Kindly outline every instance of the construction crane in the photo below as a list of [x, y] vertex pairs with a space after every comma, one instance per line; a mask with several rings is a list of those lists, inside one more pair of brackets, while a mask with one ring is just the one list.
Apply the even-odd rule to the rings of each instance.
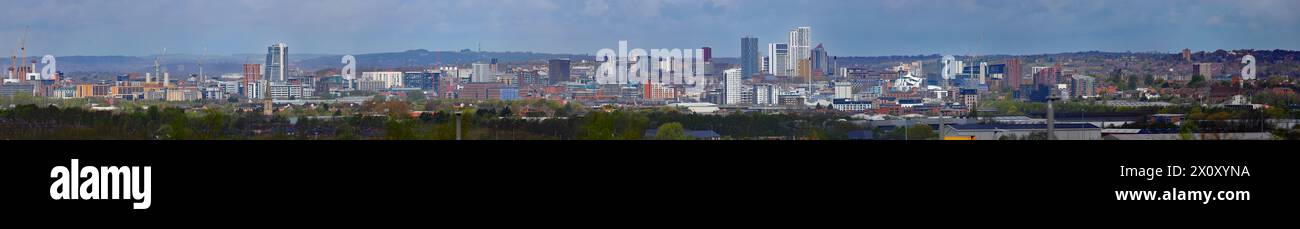
[[206, 79], [204, 75], [203, 68], [203, 61], [208, 51], [206, 47], [205, 46], [203, 53], [198, 60], [198, 67], [199, 81], [197, 85], [199, 86], [199, 90], [202, 91], [206, 90]]
[[[22, 45], [17, 45], [13, 51], [12, 49], [11, 56], [11, 66], [7, 71], [8, 76], [10, 79], [21, 78], [17, 75], [18, 67], [18, 59], [17, 59], [19, 47]], [[18, 39], [21, 40], [21, 37]]]
[[[27, 65], [26, 43], [28, 38], [30, 27], [26, 27], [22, 36], [19, 41], [19, 48], [21, 51], [20, 62], [19, 60], [18, 64]], [[18, 75], [16, 76], [23, 80], [27, 79], [26, 78], [26, 74], [31, 71], [35, 69], [24, 69], [23, 67], [15, 66], [17, 69]]]
[[17, 75], [17, 49], [13, 50], [12, 49], [11, 63], [11, 67], [7, 70], [10, 72], [8, 72], [10, 79], [19, 78]]

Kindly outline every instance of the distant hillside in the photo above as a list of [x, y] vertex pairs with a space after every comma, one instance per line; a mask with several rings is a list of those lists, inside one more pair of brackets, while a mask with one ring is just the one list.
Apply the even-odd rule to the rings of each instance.
[[[242, 54], [205, 56], [189, 54], [170, 54], [166, 55], [142, 56], [62, 56], [57, 59], [58, 69], [66, 73], [137, 73], [152, 72], [155, 58], [161, 59], [161, 67], [174, 75], [186, 75], [198, 73], [198, 62], [201, 57], [204, 63], [204, 71], [210, 75], [242, 72], [242, 65], [246, 63], [264, 63], [265, 54]], [[562, 54], [550, 54], [526, 52], [470, 52], [430, 51], [421, 49], [402, 52], [362, 54], [353, 55], [358, 59], [360, 69], [379, 69], [418, 66], [431, 66], [436, 63], [444, 65], [453, 64], [466, 64], [494, 58], [507, 63], [541, 61], [558, 58], [567, 58], [575, 60], [594, 60], [592, 56]], [[291, 53], [290, 57], [293, 67], [310, 71], [341, 68], [341, 54], [297, 54]], [[30, 57], [39, 61], [39, 57]]]
[[[593, 55], [551, 54], [527, 52], [512, 52], [432, 51], [419, 49], [401, 52], [357, 54], [358, 66], [361, 70], [412, 67], [427, 67], [435, 65], [461, 65], [495, 58], [504, 63], [541, 62], [548, 59], [565, 58], [576, 60], [594, 60]], [[198, 73], [197, 63], [201, 56], [192, 54], [170, 54], [159, 56], [58, 56], [58, 69], [66, 73], [93, 72], [103, 74], [152, 72], [154, 59], [160, 58], [164, 68], [174, 75], [185, 75]], [[1296, 57], [1300, 52], [1287, 50], [1218, 50], [1196, 52], [1191, 55], [1194, 62], [1235, 63], [1235, 59], [1246, 53], [1253, 54], [1263, 64], [1296, 64]], [[903, 62], [926, 61], [926, 70], [931, 72], [938, 71], [938, 54], [929, 55], [861, 57], [857, 56], [835, 56], [838, 66], [888, 67]], [[1133, 56], [1162, 61], [1174, 61], [1182, 59], [1181, 54], [1171, 53], [1131, 53], [1090, 51], [1069, 53], [1022, 55], [1026, 63], [1035, 59], [1053, 60], [1058, 58], [1071, 59], [1116, 59]], [[204, 57], [204, 70], [211, 75], [241, 72], [243, 63], [264, 63], [265, 54], [234, 54], [230, 55], [214, 55]], [[290, 54], [294, 67], [310, 72], [320, 70], [341, 68], [341, 55], [337, 54]], [[719, 57], [713, 59], [718, 64], [736, 63], [739, 59]], [[1007, 55], [986, 55], [979, 58], [995, 61], [1011, 57]], [[1288, 65], [1283, 68], [1269, 68], [1260, 71], [1268, 72], [1291, 69]], [[957, 56], [959, 60], [969, 58], [965, 56]], [[39, 56], [31, 58], [39, 61]]]

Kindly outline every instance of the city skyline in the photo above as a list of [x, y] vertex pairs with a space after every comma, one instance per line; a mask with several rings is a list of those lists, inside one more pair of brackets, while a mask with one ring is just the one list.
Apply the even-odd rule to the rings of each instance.
[[638, 1], [566, 0], [431, 1], [389, 0], [373, 1], [164, 1], [140, 5], [139, 1], [23, 1], [0, 11], [9, 17], [0, 26], [0, 44], [14, 44], [29, 25], [28, 55], [152, 55], [167, 47], [170, 53], [201, 53], [206, 47], [213, 55], [258, 53], [269, 44], [285, 41], [301, 53], [342, 54], [392, 52], [416, 49], [444, 50], [475, 49], [481, 44], [485, 51], [523, 51], [547, 53], [590, 54], [626, 39], [637, 47], [676, 48], [713, 47], [720, 57], [740, 57], [736, 39], [751, 34], [762, 44], [787, 42], [789, 28], [808, 26], [814, 30], [812, 47], [822, 43], [833, 56], [867, 56], [949, 54], [1033, 54], [1090, 51], [1124, 52], [1233, 49], [1300, 49], [1300, 16], [1287, 11], [1299, 7], [1300, 2], [1279, 0], [1234, 1], [1190, 0], [1148, 1], [1075, 1], [1053, 0], [1019, 1], [810, 1], [806, 2], [713, 0], [707, 1], [646, 0]]

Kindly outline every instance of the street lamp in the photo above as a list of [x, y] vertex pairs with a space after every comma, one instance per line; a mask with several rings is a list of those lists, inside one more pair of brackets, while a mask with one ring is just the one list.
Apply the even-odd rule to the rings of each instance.
[[462, 111], [455, 111], [454, 114], [456, 121], [455, 127], [456, 131], [456, 140], [462, 140], [461, 127]]
[[904, 140], [907, 141], [909, 140], [909, 136], [908, 129], [910, 129], [910, 118], [904, 117], [905, 121], [903, 128], [905, 133], [904, 136]]
[[1054, 95], [1049, 95], [1047, 98], [1047, 140], [1056, 140], [1054, 124], [1054, 114], [1053, 101], [1060, 100], [1060, 98]]

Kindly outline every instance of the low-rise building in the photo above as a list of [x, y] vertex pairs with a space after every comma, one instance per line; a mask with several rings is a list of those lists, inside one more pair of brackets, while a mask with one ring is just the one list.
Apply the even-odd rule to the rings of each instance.
[[848, 111], [857, 112], [866, 111], [873, 108], [873, 102], [869, 101], [855, 101], [844, 99], [836, 99], [832, 101], [831, 106], [833, 109], [841, 111]]
[[[968, 136], [972, 137], [976, 140], [997, 140], [1005, 138], [1020, 139], [1037, 134], [1046, 134], [1047, 124], [963, 124], [961, 125], [945, 125], [943, 130], [944, 136]], [[1101, 128], [1092, 124], [1067, 124], [1059, 123], [1054, 125], [1056, 140], [1102, 140]]]

